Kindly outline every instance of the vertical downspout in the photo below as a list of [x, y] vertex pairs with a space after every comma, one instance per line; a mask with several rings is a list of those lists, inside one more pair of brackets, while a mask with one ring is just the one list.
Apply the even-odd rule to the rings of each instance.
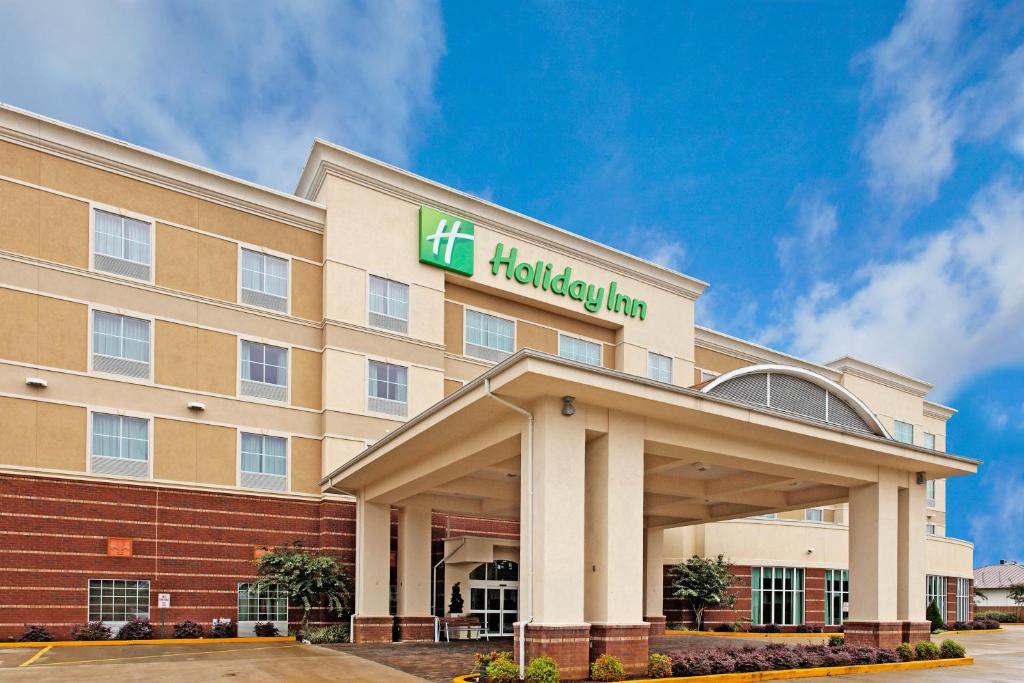
[[526, 461], [526, 519], [521, 519], [520, 537], [521, 541], [521, 550], [525, 552], [526, 559], [528, 594], [520, 604], [526, 603], [528, 613], [520, 616], [519, 669], [519, 678], [525, 680], [525, 657], [526, 627], [533, 619], [534, 572], [533, 559], [533, 509], [534, 487], [533, 469], [534, 443], [534, 414], [492, 393], [489, 378], [485, 378], [485, 390], [488, 397], [527, 417], [527, 447], [525, 455]]

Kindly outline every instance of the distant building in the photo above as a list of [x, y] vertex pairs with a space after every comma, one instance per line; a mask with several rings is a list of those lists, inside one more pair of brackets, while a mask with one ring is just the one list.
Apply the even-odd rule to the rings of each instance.
[[1011, 587], [1018, 584], [1024, 584], [1024, 565], [1012, 560], [1001, 560], [998, 564], [981, 567], [974, 570], [974, 587], [982, 592], [975, 599], [979, 611], [987, 611], [991, 610], [1012, 612], [1021, 617], [1024, 610], [1009, 597]]

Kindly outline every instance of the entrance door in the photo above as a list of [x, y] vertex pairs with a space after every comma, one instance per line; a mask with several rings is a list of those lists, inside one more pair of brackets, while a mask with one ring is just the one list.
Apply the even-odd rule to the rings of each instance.
[[470, 575], [470, 614], [477, 617], [490, 636], [513, 636], [513, 625], [518, 617], [518, 564], [505, 559], [478, 566]]

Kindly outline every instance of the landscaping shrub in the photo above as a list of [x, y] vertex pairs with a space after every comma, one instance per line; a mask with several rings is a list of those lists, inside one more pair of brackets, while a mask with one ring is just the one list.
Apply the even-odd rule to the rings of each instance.
[[949, 659], [962, 658], [966, 656], [966, 652], [964, 647], [955, 641], [947, 639], [942, 642], [940, 648], [940, 656], [944, 659]]
[[[557, 683], [560, 679], [560, 672], [556, 663], [549, 657], [539, 657], [530, 661], [526, 668], [525, 674], [527, 683]], [[612, 679], [602, 679], [605, 680], [614, 680]]]
[[915, 652], [915, 658], [919, 660], [934, 660], [939, 658], [940, 651], [938, 646], [929, 641], [921, 641], [914, 646]]
[[72, 640], [81, 641], [93, 641], [106, 640], [110, 639], [112, 633], [110, 628], [105, 625], [102, 621], [94, 621], [72, 627], [71, 634]]
[[149, 621], [144, 619], [134, 618], [127, 622], [117, 631], [117, 640], [149, 640], [153, 638], [153, 629]]
[[782, 631], [781, 627], [777, 624], [765, 624], [764, 627], [764, 633], [773, 634], [777, 633], [781, 633]]
[[926, 618], [931, 624], [931, 628], [933, 633], [940, 630], [945, 630], [946, 626], [944, 620], [935, 600], [932, 600], [927, 607]]
[[648, 677], [653, 679], [672, 677], [672, 668], [671, 661], [666, 655], [658, 653], [651, 653], [649, 657], [648, 670]]
[[997, 629], [1001, 628], [1000, 622], [993, 619], [976, 619], [973, 623], [975, 629], [987, 630], [990, 629]]
[[173, 638], [178, 639], [194, 639], [204, 637], [204, 632], [201, 625], [191, 620], [185, 620], [173, 625]]
[[845, 637], [841, 635], [831, 635], [828, 640], [828, 645], [831, 647], [840, 647], [845, 645]]
[[966, 631], [974, 629], [974, 622], [956, 621], [952, 626], [952, 630], [959, 631]]
[[714, 627], [714, 632], [735, 632], [739, 630], [738, 626], [732, 623], [723, 623]]
[[[896, 651], [871, 647], [856, 647], [816, 645], [788, 645], [780, 643], [774, 643], [763, 647], [746, 646], [742, 648], [718, 648], [702, 651], [675, 651], [667, 653], [671, 663], [673, 676], [696, 676], [737, 672], [750, 672], [887, 663], [900, 661], [901, 657]], [[913, 652], [907, 644], [904, 656], [913, 658]]]
[[792, 669], [801, 668], [801, 660], [795, 648], [779, 643], [771, 643], [763, 649], [764, 655], [768, 660], [771, 669]]
[[219, 622], [213, 625], [210, 631], [210, 638], [233, 638], [237, 637], [237, 624], [233, 621], [225, 621]]
[[796, 633], [823, 633], [823, 625], [819, 624], [801, 624], [796, 627]]
[[272, 622], [257, 622], [254, 626], [254, 632], [257, 637], [277, 637], [280, 633], [276, 625]]
[[519, 679], [519, 671], [518, 667], [513, 661], [503, 658], [492, 660], [486, 667], [485, 672], [489, 683], [518, 683]]
[[678, 622], [666, 623], [666, 629], [676, 631], [685, 631], [689, 630], [686, 624]]
[[514, 661], [513, 653], [509, 651], [492, 651], [488, 653], [475, 653], [475, 667], [474, 671], [485, 673], [489, 665], [493, 662], [502, 659], [509, 661]]
[[751, 648], [732, 651], [735, 672], [753, 672], [764, 671], [772, 668], [772, 661], [762, 648]]
[[38, 625], [33, 625], [25, 624], [25, 630], [18, 640], [20, 642], [50, 642], [54, 641], [54, 637], [44, 626]]
[[699, 652], [681, 652], [677, 651], [669, 653], [669, 657], [672, 663], [673, 676], [681, 677], [686, 676], [694, 676], [729, 673], [733, 673], [735, 665], [733, 660], [724, 649], [713, 649]]
[[613, 655], [606, 653], [600, 655], [591, 665], [591, 679], [594, 681], [623, 681], [625, 677], [624, 667], [619, 659]]
[[915, 649], [908, 643], [902, 643], [894, 650], [899, 659], [904, 662], [915, 660]]
[[349, 626], [345, 624], [334, 624], [321, 627], [313, 628], [299, 634], [301, 638], [307, 640], [313, 644], [337, 643], [348, 642], [350, 638]]
[[1017, 617], [1012, 613], [996, 611], [985, 611], [976, 614], [976, 620], [993, 620], [1002, 623], [1017, 623]]

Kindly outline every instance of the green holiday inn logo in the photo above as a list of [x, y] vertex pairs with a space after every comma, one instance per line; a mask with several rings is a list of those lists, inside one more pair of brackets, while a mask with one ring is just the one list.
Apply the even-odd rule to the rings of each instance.
[[438, 267], [468, 276], [473, 276], [475, 227], [471, 222], [421, 205], [420, 217], [419, 258], [420, 262]]

